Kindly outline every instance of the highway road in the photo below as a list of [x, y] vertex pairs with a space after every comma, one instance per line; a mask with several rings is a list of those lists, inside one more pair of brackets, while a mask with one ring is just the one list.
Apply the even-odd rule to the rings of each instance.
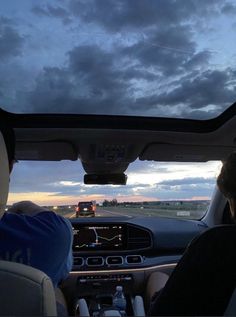
[[[155, 208], [151, 209], [152, 208], [142, 208], [122, 207], [118, 206], [116, 207], [97, 207], [95, 214], [95, 217], [115, 217], [126, 216], [124, 217], [143, 216], [147, 217], [156, 216], [163, 216], [168, 217], [183, 218], [196, 219], [200, 219], [204, 212], [196, 210], [197, 211], [181, 210], [159, 210]], [[75, 212], [64, 210], [63, 215], [69, 218], [74, 218], [75, 216]]]
[[[103, 207], [100, 207], [99, 209], [98, 207], [95, 213], [96, 217], [118, 217], [123, 216], [130, 217], [132, 216], [127, 216], [123, 210], [123, 212], [121, 211], [111, 211]], [[72, 218], [76, 217], [75, 216], [75, 212], [73, 213], [71, 213], [67, 215], [67, 217]]]

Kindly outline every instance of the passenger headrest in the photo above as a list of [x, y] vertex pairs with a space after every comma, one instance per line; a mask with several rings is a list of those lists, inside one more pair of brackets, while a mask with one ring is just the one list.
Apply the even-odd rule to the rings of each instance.
[[9, 188], [9, 168], [8, 157], [5, 142], [2, 134], [0, 130], [0, 217], [2, 216], [5, 210], [8, 196]]
[[41, 271], [29, 266], [19, 263], [4, 261], [0, 261], [0, 303], [0, 316], [57, 316], [56, 307], [55, 290], [49, 277]]

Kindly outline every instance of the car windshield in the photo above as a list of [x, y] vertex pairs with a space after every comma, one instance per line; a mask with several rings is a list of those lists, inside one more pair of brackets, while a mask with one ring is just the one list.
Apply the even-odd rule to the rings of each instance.
[[75, 1], [65, 0], [46, 0], [40, 1], [23, 0], [19, 1], [0, 1], [0, 70], [1, 74], [0, 85], [1, 107], [10, 112], [23, 113], [65, 113], [88, 114], [109, 114], [204, 119], [217, 117], [235, 101], [235, 59], [236, 55], [235, 36], [235, 19], [236, 5], [234, 0], [197, 1], [191, 0], [178, 1], [174, 0], [79, 0]]
[[[127, 171], [128, 180], [126, 186], [120, 185], [84, 185], [83, 180], [84, 173], [80, 161], [72, 162], [67, 161], [61, 162], [25, 162], [23, 161], [16, 165], [11, 176], [10, 191], [8, 206], [15, 202], [22, 200], [31, 200], [38, 204], [63, 215], [70, 218], [77, 217], [105, 217], [124, 216], [128, 217], [137, 216], [156, 216], [195, 219], [201, 219], [206, 212], [208, 207], [214, 190], [216, 178], [221, 167], [221, 162], [217, 161], [202, 163], [145, 162], [136, 161], [130, 165]], [[79, 214], [78, 205], [82, 207], [95, 206], [89, 214]]]

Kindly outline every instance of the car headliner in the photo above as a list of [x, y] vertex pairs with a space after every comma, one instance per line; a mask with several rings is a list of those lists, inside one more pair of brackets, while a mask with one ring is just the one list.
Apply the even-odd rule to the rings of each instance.
[[[189, 162], [202, 162], [210, 160], [222, 160], [231, 152], [235, 150], [236, 105], [234, 104], [217, 118], [206, 120], [199, 120], [179, 119], [120, 116], [86, 115], [36, 114], [13, 114], [1, 110], [0, 116], [3, 121], [7, 122], [15, 129], [16, 137], [16, 159], [21, 160], [59, 161], [64, 159], [71, 160], [80, 159], [87, 173], [121, 173], [125, 171], [130, 163], [137, 159], [143, 160]], [[122, 155], [118, 158], [115, 154], [111, 160], [106, 159], [111, 152], [122, 150]], [[105, 153], [103, 158], [97, 156], [100, 150]]]

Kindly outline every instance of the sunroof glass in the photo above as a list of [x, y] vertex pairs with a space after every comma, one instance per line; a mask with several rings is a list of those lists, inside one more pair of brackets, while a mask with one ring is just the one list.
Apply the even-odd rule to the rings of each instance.
[[192, 1], [152, 0], [148, 1], [136, 0], [80, 0], [76, 1], [62, 0], [39, 1], [21, 0], [0, 3], [1, 14], [0, 19], [0, 85], [1, 107], [6, 110], [18, 113], [43, 113], [110, 114], [205, 119], [213, 118], [221, 113], [235, 101], [235, 18], [236, 6], [234, 1]]

